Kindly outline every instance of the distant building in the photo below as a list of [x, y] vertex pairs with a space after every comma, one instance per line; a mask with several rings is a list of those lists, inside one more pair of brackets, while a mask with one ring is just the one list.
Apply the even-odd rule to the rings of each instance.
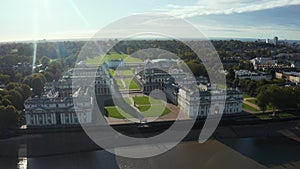
[[180, 69], [174, 68], [172, 67], [176, 65], [180, 62], [178, 60], [164, 59], [155, 59], [153, 60], [149, 60], [145, 61], [145, 65], [143, 67], [139, 67], [135, 69], [135, 76], [134, 80], [137, 84], [143, 93], [148, 94], [153, 90], [158, 89], [162, 90], [163, 89], [163, 85], [167, 80], [168, 79], [172, 77], [176, 79], [181, 79], [185, 77], [186, 75], [187, 74]]
[[112, 69], [116, 69], [117, 67], [125, 65], [124, 64], [124, 63], [123, 59], [112, 59], [108, 60], [108, 68]]
[[164, 86], [163, 90], [169, 102], [179, 106], [182, 111], [188, 116], [192, 118], [199, 117], [203, 117], [207, 116], [211, 109], [214, 113], [219, 114], [222, 108], [225, 115], [226, 114], [233, 114], [242, 112], [243, 95], [240, 91], [231, 89], [232, 90], [222, 90], [217, 88], [216, 85], [204, 85], [202, 84], [195, 88], [198, 85], [191, 85], [192, 81], [191, 82], [188, 78], [183, 81], [188, 82], [185, 84], [177, 84], [171, 79], [166, 82]]
[[266, 58], [261, 57], [257, 57], [255, 58], [250, 60], [250, 61], [252, 64], [255, 70], [260, 69], [258, 68], [262, 65], [273, 65], [277, 63], [277, 60], [275, 60], [270, 57]]
[[250, 79], [255, 81], [259, 81], [263, 79], [267, 80], [271, 80], [272, 78], [272, 76], [268, 74], [264, 73], [260, 73], [254, 72], [247, 70], [235, 70], [235, 78], [240, 79]]
[[274, 37], [273, 41], [274, 45], [278, 45], [278, 37]]
[[[72, 88], [74, 89], [78, 89], [83, 84], [73, 84], [75, 83], [71, 81], [73, 80], [77, 80], [75, 81], [79, 83], [82, 81], [83, 82], [87, 80], [90, 80], [94, 82], [94, 84], [91, 83], [90, 86], [95, 88], [95, 92], [96, 96], [99, 95], [110, 95], [111, 93], [111, 86], [112, 84], [110, 76], [108, 69], [108, 65], [105, 63], [98, 67], [88, 67], [82, 66], [84, 67], [77, 67], [68, 71], [68, 73], [66, 73], [70, 76], [64, 76], [63, 80], [64, 79], [71, 79], [67, 81], [69, 82], [67, 83], [72, 83]], [[96, 86], [91, 86], [94, 85]]]
[[137, 74], [136, 75], [134, 79], [137, 84], [143, 93], [148, 94], [153, 90], [158, 89], [162, 90], [163, 86], [163, 84], [167, 79], [171, 77], [168, 73], [162, 70], [155, 68], [151, 68], [153, 69], [147, 69], [142, 71]]
[[295, 83], [300, 83], [300, 72], [276, 72], [275, 76], [276, 76], [277, 79], [281, 79], [284, 78], [289, 81]]

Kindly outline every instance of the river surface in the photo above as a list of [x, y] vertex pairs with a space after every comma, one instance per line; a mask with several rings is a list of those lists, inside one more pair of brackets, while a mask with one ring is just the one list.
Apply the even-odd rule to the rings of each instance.
[[[63, 155], [45, 156], [41, 157], [25, 158], [0, 157], [0, 169], [14, 169], [18, 168], [27, 169], [120, 169], [164, 169], [168, 168], [177, 169], [247, 169], [261, 169], [265, 168], [280, 169], [300, 169], [300, 144], [298, 141], [285, 137], [273, 137], [271, 138], [254, 138], [232, 139], [228, 139], [210, 140], [202, 144], [193, 141], [181, 143], [169, 151], [163, 154], [154, 157], [141, 159], [133, 159], [116, 156], [103, 150], [68, 154]], [[113, 149], [115, 151], [121, 151], [129, 147]], [[130, 149], [136, 150], [141, 147], [131, 147]], [[162, 146], [161, 144], [153, 146]]]

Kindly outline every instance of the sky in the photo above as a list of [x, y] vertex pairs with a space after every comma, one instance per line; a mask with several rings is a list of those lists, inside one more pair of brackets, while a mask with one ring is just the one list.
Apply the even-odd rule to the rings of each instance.
[[225, 38], [250, 38], [261, 39], [272, 38], [277, 35], [280, 39], [300, 40], [300, 21], [299, 17], [300, 5], [300, 0], [188, 0], [190, 1], [174, 0], [108, 0], [104, 1], [100, 0], [8, 0], [1, 3], [0, 8], [0, 41], [15, 41], [51, 39], [68, 39], [89, 38], [102, 28], [111, 23], [121, 18], [135, 14], [148, 13], [159, 13], [173, 16], [184, 19], [188, 21], [195, 26], [207, 37], [212, 38], [216, 37]]

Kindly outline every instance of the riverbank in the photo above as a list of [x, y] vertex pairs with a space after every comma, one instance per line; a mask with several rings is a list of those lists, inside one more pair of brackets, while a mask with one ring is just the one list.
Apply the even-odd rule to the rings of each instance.
[[[97, 150], [101, 150], [101, 147], [97, 146], [82, 130], [76, 129], [78, 130], [71, 130], [47, 132], [33, 132], [21, 135], [17, 137], [0, 140], [0, 150], [1, 148], [0, 156], [18, 156], [18, 150], [21, 145], [26, 145], [27, 149], [26, 153], [28, 157], [41, 156], [46, 156], [60, 154], [65, 154], [77, 152], [83, 152]], [[299, 141], [300, 135], [300, 120], [292, 120], [288, 121], [273, 121], [257, 124], [230, 125], [220, 124], [211, 137], [211, 139], [251, 138], [276, 138], [281, 137], [288, 138]], [[115, 129], [127, 135], [134, 137], [149, 137], [163, 132], [172, 122], [166, 123], [155, 124], [148, 128], [139, 128], [133, 125], [121, 126], [114, 126]], [[199, 134], [201, 131], [201, 126], [203, 123], [198, 122], [185, 138], [183, 141], [193, 141], [198, 140]], [[119, 146], [123, 147], [128, 146], [133, 146], [128, 143], [123, 143]], [[119, 139], [114, 137], [115, 138], [100, 138], [107, 141], [113, 139]], [[173, 140], [167, 140], [171, 142]]]

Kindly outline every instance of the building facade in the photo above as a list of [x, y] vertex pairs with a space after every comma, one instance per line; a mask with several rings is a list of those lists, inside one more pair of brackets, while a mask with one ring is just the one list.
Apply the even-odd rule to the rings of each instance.
[[[189, 91], [183, 88], [180, 88], [178, 95], [178, 104], [181, 109], [190, 117], [192, 118], [203, 117], [207, 116], [209, 113], [214, 114], [219, 114], [224, 113], [222, 114], [229, 115], [234, 114], [243, 112], [242, 111], [243, 97], [242, 93], [236, 90], [224, 90], [204, 91], [200, 91], [199, 89], [199, 93]], [[220, 111], [223, 109], [223, 112]], [[224, 103], [225, 100], [225, 105]]]
[[109, 60], [108, 61], [108, 68], [113, 69], [115, 69], [119, 67], [119, 66], [123, 66], [124, 64], [124, 63], [123, 59], [111, 59]]
[[[24, 102], [25, 111], [26, 123], [28, 127], [41, 126], [48, 126], [71, 125], [78, 125], [79, 123], [86, 124], [92, 122], [92, 113], [91, 98], [87, 97], [80, 98], [81, 104], [74, 105], [72, 97], [62, 98], [57, 97], [53, 98], [43, 97], [37, 97], [33, 98], [30, 98]], [[74, 110], [76, 106], [76, 111]]]
[[300, 72], [276, 72], [275, 75], [277, 79], [281, 79], [284, 78], [289, 81], [295, 83], [300, 83]]
[[267, 80], [271, 80], [272, 78], [272, 76], [268, 74], [264, 73], [260, 73], [254, 72], [247, 70], [235, 70], [235, 78], [240, 79], [250, 79], [255, 81], [259, 81], [264, 79]]

